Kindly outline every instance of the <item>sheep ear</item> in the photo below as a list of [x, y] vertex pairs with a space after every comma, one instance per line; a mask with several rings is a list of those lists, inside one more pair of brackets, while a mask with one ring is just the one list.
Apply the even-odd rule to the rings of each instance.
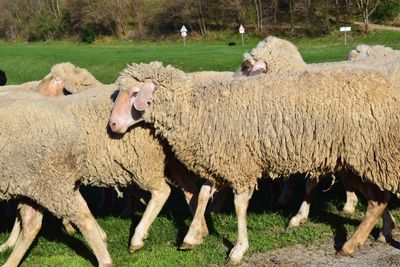
[[47, 97], [60, 95], [63, 93], [64, 83], [61, 78], [57, 77], [53, 78], [49, 77], [50, 78], [46, 78], [40, 82], [37, 88], [37, 91], [42, 95]]
[[61, 78], [57, 77], [54, 77], [50, 82], [48, 89], [48, 96], [57, 96], [63, 94], [64, 84], [63, 80]]
[[256, 61], [249, 73], [248, 76], [255, 76], [266, 72], [267, 68], [266, 64], [263, 60], [259, 60], [257, 61]]
[[149, 107], [152, 101], [153, 93], [155, 86], [153, 82], [149, 81], [145, 81], [142, 87], [135, 98], [134, 98], [133, 102], [135, 109], [139, 111], [143, 111]]

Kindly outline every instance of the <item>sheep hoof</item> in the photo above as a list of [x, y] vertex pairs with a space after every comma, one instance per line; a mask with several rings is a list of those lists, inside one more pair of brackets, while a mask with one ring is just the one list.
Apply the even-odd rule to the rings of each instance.
[[228, 266], [235, 266], [240, 264], [241, 263], [241, 259], [232, 257], [229, 257], [226, 262], [225, 265]]
[[186, 242], [184, 242], [180, 245], [179, 249], [182, 250], [190, 250], [194, 249], [196, 245], [195, 244], [191, 244]]
[[143, 247], [143, 244], [139, 245], [132, 245], [129, 250], [130, 253], [132, 254], [139, 250]]
[[302, 222], [301, 220], [297, 220], [297, 218], [292, 218], [289, 223], [287, 227], [288, 228], [292, 228], [299, 227]]
[[336, 253], [337, 256], [352, 256], [355, 250], [355, 249], [348, 248], [344, 245], [341, 250]]
[[355, 211], [355, 207], [346, 207], [346, 205], [343, 209], [343, 212], [347, 214], [353, 214]]

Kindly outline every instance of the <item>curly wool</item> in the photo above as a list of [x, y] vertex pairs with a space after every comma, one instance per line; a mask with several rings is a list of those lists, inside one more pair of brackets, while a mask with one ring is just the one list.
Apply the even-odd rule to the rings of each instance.
[[156, 130], [168, 141], [178, 158], [191, 170], [217, 184], [228, 183], [238, 192], [250, 186], [254, 186], [258, 177], [264, 174], [274, 177], [300, 173], [306, 173], [315, 178], [336, 172], [341, 169], [349, 169], [364, 180], [397, 194], [399, 193], [400, 156], [399, 145], [399, 99], [386, 80], [377, 72], [353, 69], [346, 71], [339, 69], [320, 71], [263, 75], [252, 78], [223, 81], [199, 85], [182, 72], [170, 66], [164, 68], [160, 62], [153, 62], [149, 64], [133, 64], [123, 71], [119, 79], [123, 89], [128, 84], [138, 83], [149, 77], [156, 85], [152, 106], [142, 115], [145, 121], [153, 124]]
[[[107, 128], [112, 102], [111, 97], [115, 91], [115, 85], [103, 85], [89, 89], [78, 94], [62, 97], [32, 100], [21, 100], [0, 108], [1, 114], [5, 116], [3, 121], [0, 139], [0, 146], [4, 147], [0, 161], [3, 168], [3, 178], [0, 182], [0, 199], [6, 199], [23, 196], [28, 197], [47, 208], [56, 216], [68, 219], [76, 204], [73, 192], [82, 184], [93, 185], [107, 187], [126, 186], [135, 182], [140, 188], [149, 191], [153, 191], [158, 189], [169, 180], [174, 184], [176, 180], [174, 175], [193, 175], [181, 168], [179, 173], [168, 172], [170, 162], [174, 169], [178, 166], [167, 145], [154, 136], [152, 130], [145, 128], [137, 128], [122, 136], [113, 133]], [[12, 141], [17, 134], [19, 137], [17, 142]], [[167, 178], [166, 172], [173, 174]]]

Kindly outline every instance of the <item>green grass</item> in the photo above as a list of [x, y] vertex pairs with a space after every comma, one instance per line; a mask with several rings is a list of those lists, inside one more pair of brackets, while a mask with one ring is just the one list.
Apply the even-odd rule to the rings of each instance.
[[[155, 60], [174, 65], [186, 71], [209, 70], [235, 70], [240, 63], [243, 52], [252, 48], [259, 41], [255, 39], [246, 40], [244, 48], [240, 44], [240, 39], [236, 39], [237, 46], [227, 46], [228, 42], [193, 42], [189, 40], [185, 48], [181, 43], [165, 42], [142, 42], [138, 43], [115, 41], [108, 44], [100, 43], [88, 45], [65, 42], [33, 43], [23, 43], [11, 44], [0, 41], [0, 68], [6, 71], [10, 85], [32, 80], [41, 79], [55, 63], [69, 61], [81, 67], [87, 68], [101, 81], [107, 83], [113, 82], [121, 69], [131, 62], [147, 62]], [[177, 247], [182, 240], [190, 222], [187, 208], [183, 205], [182, 197], [174, 198], [169, 203], [155, 222], [150, 230], [149, 236], [142, 250], [133, 255], [128, 253], [129, 242], [133, 229], [137, 224], [142, 212], [137, 212], [132, 220], [125, 220], [112, 216], [98, 218], [100, 224], [108, 235], [108, 247], [113, 259], [115, 266], [203, 266], [213, 264], [223, 264], [236, 239], [236, 221], [231, 209], [221, 214], [214, 214], [209, 218], [210, 236], [206, 238], [205, 243], [194, 250], [186, 252], [178, 251]], [[356, 215], [346, 216], [337, 210], [343, 205], [343, 192], [339, 189], [334, 189], [326, 193], [319, 193], [314, 199], [321, 200], [313, 203], [310, 221], [300, 228], [287, 230], [285, 227], [299, 205], [301, 194], [288, 210], [279, 212], [271, 212], [267, 204], [267, 197], [261, 192], [257, 192], [250, 205], [248, 223], [250, 247], [249, 253], [259, 252], [297, 244], [305, 244], [327, 240], [331, 243], [334, 237], [344, 241], [360, 222], [365, 205], [361, 204]], [[90, 266], [97, 263], [94, 256], [79, 233], [71, 237], [66, 234], [56, 219], [47, 215], [40, 235], [23, 261], [22, 266]], [[342, 35], [332, 35], [317, 39], [307, 38], [291, 39], [299, 48], [307, 63], [341, 60], [345, 59], [348, 52], [360, 43], [375, 44], [383, 44], [400, 49], [400, 33], [382, 31], [373, 33], [368, 36], [350, 36], [348, 45], [344, 47]], [[0, 242], [4, 242], [9, 234], [3, 226], [0, 236]], [[96, 205], [96, 199], [93, 195], [87, 200], [92, 208]], [[9, 255], [10, 251], [0, 254], [0, 262], [4, 262]], [[396, 210], [395, 215], [399, 220], [400, 214]], [[299, 186], [299, 192], [304, 192], [303, 187]]]

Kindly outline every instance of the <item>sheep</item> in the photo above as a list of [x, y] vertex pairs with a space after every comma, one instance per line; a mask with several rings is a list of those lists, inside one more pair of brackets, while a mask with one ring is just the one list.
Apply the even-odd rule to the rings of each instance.
[[[50, 73], [45, 76], [42, 80], [38, 81], [34, 81], [28, 82], [18, 85], [10, 85], [4, 86], [0, 89], [0, 93], [10, 92], [14, 92], [18, 90], [26, 91], [27, 90], [33, 91], [45, 96], [56, 96], [64, 94], [73, 94], [82, 91], [86, 90], [88, 88], [103, 85], [92, 74], [85, 69], [77, 67], [69, 62], [64, 62], [55, 65], [51, 68]], [[53, 85], [55, 88], [55, 84], [63, 82], [63, 90], [51, 90]]]
[[[361, 68], [380, 71], [390, 79], [392, 84], [397, 87], [400, 81], [399, 56], [399, 52], [383, 46], [375, 46], [359, 45], [356, 49], [349, 53], [349, 61], [334, 62], [310, 64], [306, 65], [296, 47], [291, 43], [285, 40], [270, 36], [259, 43], [255, 49], [250, 54], [244, 55], [249, 59], [244, 61], [241, 68], [237, 72], [253, 68], [257, 60], [260, 70], [264, 69], [264, 73], [293, 71], [312, 70], [336, 68]], [[318, 183], [308, 179], [306, 183], [306, 194], [305, 199], [296, 215], [291, 218], [288, 225], [290, 227], [296, 227], [307, 220], [313, 191]], [[346, 193], [346, 202], [343, 208], [344, 212], [351, 213], [355, 211], [355, 206], [357, 205], [358, 199], [355, 193], [347, 190]], [[286, 205], [292, 194], [293, 188], [292, 179], [286, 180], [284, 189], [278, 201], [282, 205]], [[379, 240], [385, 240], [385, 236], [390, 236], [390, 233], [385, 232], [381, 232]], [[284, 67], [274, 68], [275, 65]], [[295, 60], [287, 60], [287, 58], [292, 58]], [[285, 55], [283, 57], [278, 55]], [[383, 230], [389, 228], [382, 228]]]
[[[243, 57], [243, 61], [239, 69], [235, 72], [234, 77], [245, 76], [252, 76], [262, 74], [274, 73], [293, 72], [306, 70], [308, 66], [304, 61], [296, 46], [289, 41], [272, 36], [269, 36], [258, 43], [258, 45], [249, 53], [244, 53]], [[305, 199], [296, 215], [291, 218], [288, 225], [290, 227], [298, 226], [307, 220], [309, 212], [310, 204], [312, 198], [312, 194], [317, 184], [315, 181], [307, 180], [306, 187], [306, 194]], [[289, 202], [293, 193], [293, 183], [292, 179], [286, 179], [281, 195], [277, 201], [279, 205], [284, 206]], [[358, 199], [354, 192], [346, 191], [346, 201], [343, 210], [350, 213], [354, 212]], [[274, 207], [276, 204], [274, 199], [272, 199], [271, 203]]]
[[[13, 239], [18, 235], [14, 249], [6, 263], [13, 266], [18, 264], [40, 229], [42, 212], [36, 205], [42, 206], [58, 217], [67, 219], [78, 226], [95, 254], [101, 267], [111, 263], [104, 240], [106, 235], [94, 220], [78, 190], [80, 184], [107, 187], [123, 187], [135, 183], [142, 188], [151, 192], [152, 197], [140, 222], [137, 226], [131, 241], [130, 251], [134, 252], [142, 247], [149, 228], [169, 196], [170, 188], [166, 181], [174, 182], [184, 189], [185, 197], [194, 210], [198, 190], [194, 183], [195, 179], [173, 156], [166, 144], [155, 138], [152, 130], [139, 128], [122, 137], [109, 132], [107, 126], [109, 115], [112, 105], [111, 96], [116, 89], [109, 86], [99, 86], [67, 97], [47, 99], [21, 100], [0, 108], [1, 113], [6, 117], [2, 125], [10, 127], [2, 130], [1, 144], [7, 148], [3, 152], [14, 156], [10, 158], [0, 157], [1, 164], [6, 167], [3, 173], [3, 180], [0, 184], [0, 199], [8, 199], [12, 197], [22, 198], [21, 217], [22, 226], [21, 233], [12, 232]], [[9, 139], [26, 125], [31, 125], [28, 130], [21, 135], [17, 144], [11, 145], [2, 142], [3, 135]], [[203, 224], [202, 235], [207, 235], [208, 231], [204, 219]], [[16, 173], [21, 164], [24, 166], [17, 180]], [[29, 144], [21, 149], [29, 134]], [[34, 226], [26, 222], [32, 221], [34, 216]], [[14, 125], [10, 128], [12, 116]], [[17, 120], [16, 115], [24, 116]], [[130, 158], [123, 156], [128, 153]], [[29, 202], [23, 201], [29, 197]], [[180, 178], [188, 175], [187, 179]]]
[[[37, 99], [37, 98], [64, 95], [78, 92], [101, 84], [87, 70], [75, 66], [69, 62], [65, 62], [63, 63], [59, 63], [53, 66], [48, 74], [40, 81], [35, 81], [17, 85], [10, 85], [2, 87], [0, 91], [0, 105], [3, 106], [5, 105], [21, 99]], [[13, 231], [6, 243], [0, 246], [0, 252], [12, 246], [15, 240], [16, 239], [12, 238], [16, 236]], [[74, 228], [65, 220], [62, 221], [68, 233], [71, 234], [75, 232]], [[15, 205], [8, 206], [7, 214], [5, 215], [9, 217]], [[13, 229], [18, 229], [20, 223], [17, 216]]]
[[392, 49], [392, 48], [381, 45], [375, 45], [369, 46], [371, 45], [360, 44], [354, 49], [349, 52], [348, 57], [348, 61], [359, 61], [368, 60], [368, 61], [372, 59], [375, 60], [381, 60], [386, 61], [387, 59], [396, 58], [400, 58], [400, 51]]
[[[251, 76], [263, 73], [276, 73], [298, 71], [306, 70], [307, 66], [298, 50], [296, 46], [289, 41], [272, 36], [269, 36], [258, 43], [256, 47], [249, 53], [244, 53], [243, 57], [243, 61], [240, 67], [235, 72], [234, 76]], [[253, 69], [257, 67], [257, 71]]]
[[0, 86], [4, 86], [7, 82], [7, 80], [6, 73], [2, 70], [0, 70]]
[[[353, 50], [349, 53], [347, 61], [310, 64], [306, 66], [308, 70], [324, 70], [332, 68], [336, 68], [349, 69], [354, 68], [378, 71], [388, 78], [392, 86], [400, 91], [399, 81], [400, 83], [400, 52], [380, 45], [373, 46], [363, 45], [358, 45], [355, 50]], [[312, 193], [317, 184], [309, 180], [308, 179], [306, 187], [306, 198], [303, 202], [297, 214], [289, 221], [289, 227], [294, 227], [307, 220]], [[343, 208], [343, 211], [350, 213], [354, 212], [358, 199], [354, 192], [346, 191], [346, 196], [347, 200]], [[386, 241], [391, 237], [390, 227], [383, 227], [380, 233], [378, 240], [382, 241]], [[391, 219], [390, 225], [394, 225], [394, 219]], [[279, 202], [285, 202], [284, 198], [282, 197]], [[393, 218], [392, 216], [386, 215], [385, 218]]]
[[[347, 70], [336, 69], [263, 75], [245, 79], [235, 79], [204, 84], [194, 82], [187, 74], [171, 66], [163, 67], [159, 61], [148, 64], [133, 64], [121, 72], [118, 82], [121, 89], [115, 102], [110, 118], [110, 127], [114, 132], [123, 133], [131, 126], [141, 121], [148, 123], [170, 144], [178, 159], [190, 170], [207, 179], [210, 184], [203, 186], [198, 199], [210, 197], [211, 185], [218, 187], [229, 185], [233, 188], [235, 209], [238, 219], [238, 239], [228, 258], [228, 265], [240, 262], [248, 247], [246, 220], [247, 204], [259, 176], [266, 174], [271, 177], [286, 177], [295, 173], [306, 173], [313, 179], [343, 171], [350, 174], [347, 179], [356, 185], [369, 201], [367, 212], [361, 224], [352, 236], [342, 247], [341, 253], [352, 255], [358, 245], [362, 245], [384, 210], [390, 197], [390, 192], [400, 195], [400, 184], [398, 178], [400, 173], [399, 120], [400, 99], [398, 94], [380, 74], [373, 71], [353, 69]], [[184, 244], [196, 245], [198, 226], [192, 224], [184, 240]], [[194, 217], [203, 216], [204, 209], [198, 206]]]

